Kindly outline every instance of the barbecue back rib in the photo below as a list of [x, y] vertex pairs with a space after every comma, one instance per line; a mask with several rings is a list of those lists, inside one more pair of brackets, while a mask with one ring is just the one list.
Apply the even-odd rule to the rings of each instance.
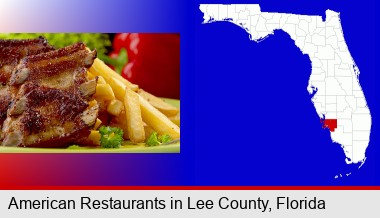
[[82, 138], [88, 136], [90, 128], [96, 121], [98, 110], [97, 103], [89, 107], [89, 101], [91, 97], [95, 92], [96, 88], [97, 78], [88, 82], [86, 74], [88, 68], [92, 65], [93, 61], [96, 57], [96, 51], [89, 51], [83, 43], [78, 43], [61, 49], [27, 57], [21, 60], [17, 67], [13, 71], [9, 81], [9, 89], [11, 93], [12, 102], [7, 111], [7, 117], [2, 127], [3, 146], [49, 147], [62, 147], [78, 141]]
[[11, 98], [7, 84], [15, 67], [19, 64], [20, 60], [25, 57], [30, 55], [34, 55], [54, 50], [54, 48], [48, 44], [47, 39], [40, 37], [36, 39], [20, 40], [0, 40], [0, 129], [3, 122], [6, 117], [7, 109], [11, 101]]

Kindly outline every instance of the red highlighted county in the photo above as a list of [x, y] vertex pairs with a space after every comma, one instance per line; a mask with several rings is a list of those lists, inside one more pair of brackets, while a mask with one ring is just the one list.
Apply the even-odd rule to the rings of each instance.
[[329, 128], [330, 132], [334, 132], [337, 127], [337, 119], [322, 119], [320, 120], [322, 124], [323, 129], [324, 128]]

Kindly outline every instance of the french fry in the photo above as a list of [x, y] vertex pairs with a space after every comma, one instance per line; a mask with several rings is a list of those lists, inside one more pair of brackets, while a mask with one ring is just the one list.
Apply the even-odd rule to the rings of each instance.
[[91, 100], [88, 104], [90, 105], [88, 107], [90, 108], [96, 105], [97, 105], [97, 101], [95, 99]]
[[139, 86], [135, 84], [132, 83], [126, 79], [121, 76], [122, 75], [116, 74], [117, 75], [120, 77], [118, 79], [122, 81], [127, 87], [134, 91], [137, 91], [139, 88]]
[[98, 84], [106, 84], [107, 83], [103, 77], [102, 76], [98, 76], [98, 82], [97, 80]]
[[[163, 114], [155, 108], [148, 102], [142, 96], [138, 95], [140, 100], [141, 114], [144, 121], [156, 131], [160, 134], [167, 134], [173, 139], [179, 139], [180, 135], [179, 127], [171, 121]], [[128, 88], [122, 83], [118, 80], [114, 78], [110, 78], [110, 86], [114, 89], [115, 96], [119, 96], [126, 92]]]
[[94, 130], [97, 130], [100, 126], [102, 122], [101, 120], [97, 118], [94, 126]]
[[95, 78], [95, 77], [91, 72], [87, 71], [87, 76], [88, 80], [91, 80]]
[[133, 84], [124, 78], [119, 74], [106, 65], [104, 62], [97, 58], [96, 58], [93, 63], [93, 64], [90, 69], [89, 69], [92, 74], [96, 76], [102, 76], [108, 83], [111, 78], [115, 78], [120, 81], [126, 86], [131, 89], [135, 91], [138, 90], [138, 86], [134, 84]]
[[[176, 139], [180, 138], [180, 128], [161, 112], [153, 106], [141, 96], [133, 91], [138, 91], [138, 86], [131, 83], [106, 65], [100, 59], [95, 59], [90, 71], [95, 76], [102, 76], [107, 83], [102, 85], [109, 85], [111, 88], [113, 96], [118, 100], [123, 101], [125, 112], [120, 113], [117, 120], [123, 115], [127, 125], [128, 135], [131, 141], [138, 142], [144, 141], [145, 137], [145, 132], [143, 122], [139, 120], [142, 119], [149, 126], [161, 135], [168, 134], [172, 139]], [[162, 102], [159, 102], [157, 107], [165, 108], [164, 110], [166, 114], [179, 114], [174, 112], [179, 109], [170, 108], [162, 106]], [[100, 99], [104, 99], [105, 96], [101, 95]], [[115, 124], [122, 125], [120, 121]], [[136, 95], [138, 100], [136, 102]], [[173, 121], [177, 121], [174, 118]]]
[[123, 111], [118, 115], [120, 116], [113, 117], [110, 122], [110, 126], [117, 127], [122, 129], [124, 133], [123, 136], [124, 139], [127, 140], [129, 139], [128, 129], [127, 126], [127, 122], [125, 112], [125, 110], [121, 110]]
[[142, 115], [140, 108], [139, 98], [138, 94], [133, 91], [132, 90], [127, 88], [125, 93], [124, 102], [125, 111], [126, 117], [129, 136], [130, 140], [135, 143], [142, 142], [145, 140], [145, 133], [142, 119], [141, 115]]
[[170, 120], [178, 126], [180, 126], [180, 112], [179, 112], [174, 116], [167, 117], [170, 119]]
[[105, 100], [111, 100], [115, 99], [115, 96], [113, 91], [110, 85], [108, 84], [97, 84], [96, 89], [96, 93], [94, 95], [95, 98], [99, 97]]
[[116, 98], [121, 101], [124, 101], [125, 93], [126, 88], [127, 90], [127, 86], [118, 79], [116, 78], [110, 78], [108, 81], [110, 86], [111, 86]]
[[107, 108], [107, 112], [112, 115], [115, 116], [119, 116], [119, 115], [123, 109], [123, 103], [120, 101], [116, 99], [112, 100], [108, 105]]
[[160, 111], [167, 116], [175, 116], [179, 111], [179, 109], [165, 102], [161, 99], [147, 92], [142, 89], [138, 89], [137, 93], [146, 100], [154, 107]]
[[100, 140], [101, 136], [99, 132], [100, 131], [95, 130], [91, 130], [90, 135], [89, 134], [88, 139], [95, 145], [100, 145]]
[[172, 139], [176, 139], [180, 138], [180, 128], [171, 121], [163, 114], [155, 108], [147, 101], [142, 97], [138, 95], [139, 96], [141, 112], [142, 117], [144, 122], [150, 126], [161, 135], [168, 134]]

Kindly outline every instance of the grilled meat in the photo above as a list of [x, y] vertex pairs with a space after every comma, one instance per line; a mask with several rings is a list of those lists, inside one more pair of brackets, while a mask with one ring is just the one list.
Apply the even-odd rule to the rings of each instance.
[[23, 58], [30, 55], [34, 55], [54, 50], [53, 46], [48, 45], [48, 43], [46, 39], [42, 37], [36, 39], [22, 40], [0, 40], [0, 82], [5, 83], [7, 82], [12, 72], [14, 67], [18, 65], [19, 61]]
[[88, 51], [83, 43], [78, 43], [62, 49], [25, 57], [14, 69], [9, 80], [9, 89], [12, 102], [7, 111], [7, 117], [2, 127], [3, 146], [49, 147], [62, 147], [78, 141], [82, 138], [88, 136], [91, 126], [93, 126], [97, 118], [98, 108], [97, 104], [89, 106], [90, 97], [95, 93], [96, 88], [97, 78], [88, 82], [86, 74], [88, 68], [92, 65], [93, 61], [96, 57], [96, 51]]
[[20, 60], [26, 56], [33, 55], [54, 50], [55, 49], [48, 44], [46, 39], [42, 37], [36, 39], [22, 40], [0, 40], [0, 129], [6, 116], [7, 109], [11, 101], [11, 98], [7, 84], [8, 84], [11, 75], [14, 68], [18, 65]]

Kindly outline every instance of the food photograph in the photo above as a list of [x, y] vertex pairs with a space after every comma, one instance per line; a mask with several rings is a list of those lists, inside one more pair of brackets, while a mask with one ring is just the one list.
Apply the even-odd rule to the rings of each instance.
[[180, 153], [180, 34], [116, 33], [0, 33], [0, 153]]

